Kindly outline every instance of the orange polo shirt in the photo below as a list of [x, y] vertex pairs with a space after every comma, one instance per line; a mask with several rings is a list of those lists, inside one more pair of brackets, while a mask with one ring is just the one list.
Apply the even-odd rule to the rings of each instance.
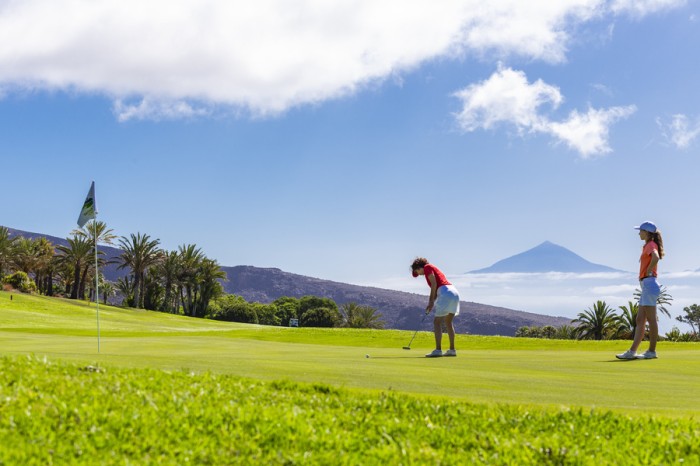
[[[658, 245], [653, 241], [648, 241], [643, 248], [642, 254], [640, 258], [640, 267], [639, 278], [640, 280], [646, 277], [648, 268], [650, 263], [651, 263], [653, 251], [658, 251]], [[653, 276], [656, 277], [657, 275], [657, 267], [655, 266], [652, 271]]]

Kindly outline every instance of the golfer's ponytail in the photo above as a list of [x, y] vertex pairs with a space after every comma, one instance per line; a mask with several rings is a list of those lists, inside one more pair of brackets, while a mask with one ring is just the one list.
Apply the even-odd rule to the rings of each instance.
[[654, 233], [650, 233], [652, 241], [653, 241], [657, 244], [658, 248], [659, 257], [662, 258], [665, 256], [663, 242], [662, 236], [660, 230], [656, 229], [658, 230]]

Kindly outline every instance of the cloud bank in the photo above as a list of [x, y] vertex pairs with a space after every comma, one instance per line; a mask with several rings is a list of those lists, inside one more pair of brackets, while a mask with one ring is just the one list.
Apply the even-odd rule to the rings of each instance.
[[548, 106], [555, 110], [564, 101], [560, 91], [557, 87], [544, 83], [542, 79], [530, 84], [524, 72], [500, 66], [498, 71], [485, 81], [471, 85], [455, 94], [462, 102], [462, 109], [456, 116], [460, 128], [467, 133], [480, 129], [491, 129], [501, 124], [511, 124], [521, 136], [525, 133], [543, 133], [554, 137], [556, 141], [562, 142], [585, 158], [611, 152], [608, 142], [609, 129], [612, 124], [627, 117], [636, 111], [636, 106], [615, 107], [604, 109], [589, 109], [583, 114], [574, 109], [564, 121], [555, 121], [550, 119], [541, 107]]
[[[114, 99], [114, 110], [119, 119], [192, 117], [221, 106], [260, 115], [277, 114], [295, 106], [316, 103], [354, 93], [367, 84], [413, 69], [429, 59], [469, 55], [500, 59], [515, 56], [555, 63], [565, 60], [570, 39], [578, 24], [615, 15], [642, 16], [684, 3], [677, 0], [614, 1], [592, 0], [495, 0], [487, 2], [480, 0], [412, 0], [336, 0], [332, 2], [269, 0], [250, 2], [222, 0], [148, 0], [0, 0], [0, 89], [54, 90], [105, 94]], [[585, 114], [568, 125], [590, 126], [599, 117]], [[605, 144], [598, 143], [593, 150], [605, 150]], [[569, 143], [563, 127], [559, 137]]]

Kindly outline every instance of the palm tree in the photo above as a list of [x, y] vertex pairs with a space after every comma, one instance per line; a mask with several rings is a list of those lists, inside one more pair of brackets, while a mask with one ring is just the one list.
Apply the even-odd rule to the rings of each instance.
[[14, 249], [12, 259], [12, 263], [15, 270], [21, 271], [29, 275], [31, 274], [35, 267], [36, 258], [34, 249], [34, 244], [32, 240], [24, 237], [17, 237], [14, 245]]
[[95, 237], [97, 237], [97, 244], [107, 244], [112, 245], [117, 238], [112, 229], [108, 229], [106, 223], [102, 221], [97, 221], [96, 224], [94, 220], [85, 224], [82, 228], [73, 230], [72, 234], [75, 236], [80, 236], [89, 239], [93, 245], [95, 242]]
[[[73, 230], [72, 235], [84, 238], [89, 241], [93, 248], [91, 252], [92, 257], [95, 257], [95, 250], [100, 243], [112, 245], [117, 236], [112, 233], [113, 229], [108, 229], [105, 222], [92, 220], [84, 225], [82, 228]], [[94, 266], [94, 263], [86, 263], [82, 272], [83, 277], [81, 285], [81, 295], [84, 295], [84, 289], [87, 283], [86, 278], [90, 267]], [[98, 266], [103, 267], [110, 263], [101, 258], [98, 261]], [[105, 256], [105, 252], [98, 250], [96, 255]], [[94, 284], [94, 273], [93, 278], [89, 281]], [[93, 288], [91, 292], [95, 292]]]
[[14, 245], [17, 237], [10, 237], [8, 228], [4, 227], [0, 227], [0, 279], [4, 277], [6, 268], [8, 267], [13, 257]]
[[381, 316], [376, 309], [369, 306], [358, 305], [356, 302], [350, 302], [341, 306], [340, 310], [342, 322], [341, 327], [358, 328], [368, 328], [379, 329], [384, 328], [385, 323], [381, 320]]
[[178, 311], [177, 299], [178, 293], [178, 276], [181, 266], [181, 258], [177, 251], [164, 252], [162, 259], [156, 267], [156, 272], [164, 289], [164, 299], [160, 310], [164, 312], [177, 313]]
[[34, 245], [34, 279], [39, 291], [46, 295], [52, 295], [53, 272], [55, 263], [54, 259], [55, 253], [55, 246], [43, 236], [33, 241]]
[[[657, 310], [669, 317], [671, 317], [670, 313], [666, 306], [670, 306], [673, 298], [670, 294], [665, 286], [661, 286], [660, 289], [661, 290], [658, 298], [657, 299]], [[639, 288], [634, 291], [634, 296], [637, 302], [639, 302], [641, 295], [641, 291]]]
[[79, 293], [84, 287], [81, 281], [82, 278], [81, 273], [86, 266], [90, 264], [90, 258], [93, 250], [90, 241], [82, 237], [75, 236], [67, 239], [69, 246], [57, 246], [61, 254], [60, 261], [72, 267], [74, 276], [73, 277], [70, 299], [78, 299]]
[[145, 279], [146, 270], [157, 263], [161, 255], [161, 250], [158, 248], [159, 240], [151, 240], [149, 235], [138, 233], [136, 235], [132, 234], [130, 239], [124, 237], [120, 238], [119, 243], [123, 252], [119, 258], [121, 262], [120, 269], [128, 267], [132, 269], [133, 281], [134, 305], [137, 308], [143, 308], [143, 286]]
[[133, 299], [134, 289], [133, 280], [131, 280], [129, 276], [125, 276], [117, 279], [116, 286], [117, 291], [121, 293], [123, 297], [122, 306], [133, 307], [134, 303]]
[[117, 289], [114, 283], [107, 280], [104, 280], [100, 285], [100, 289], [103, 294], [103, 303], [107, 305], [108, 298], [116, 294]]
[[629, 339], [633, 339], [635, 334], [637, 325], [636, 321], [639, 307], [637, 302], [629, 301], [627, 305], [623, 305], [619, 307], [622, 311], [622, 314], [618, 317], [616, 335], [621, 338]]
[[197, 285], [197, 270], [205, 257], [201, 250], [191, 243], [190, 245], [181, 245], [179, 248], [180, 262], [180, 272], [178, 276], [178, 280], [180, 289], [180, 300], [184, 309], [185, 315], [195, 316], [194, 302]]
[[204, 258], [200, 264], [197, 273], [197, 297], [195, 300], [195, 307], [192, 314], [196, 317], [204, 317], [209, 304], [210, 300], [220, 296], [223, 292], [223, 287], [219, 280], [224, 280], [228, 277], [215, 260]]
[[577, 334], [576, 327], [568, 325], [562, 325], [556, 328], [556, 332], [554, 338], [557, 339], [562, 339], [567, 340], [576, 339]]
[[581, 339], [590, 339], [591, 337], [596, 340], [602, 340], [605, 336], [609, 334], [614, 327], [617, 320], [614, 310], [607, 305], [604, 301], [598, 300], [592, 307], [578, 314], [578, 318], [573, 320], [572, 323], [577, 323], [577, 332]]

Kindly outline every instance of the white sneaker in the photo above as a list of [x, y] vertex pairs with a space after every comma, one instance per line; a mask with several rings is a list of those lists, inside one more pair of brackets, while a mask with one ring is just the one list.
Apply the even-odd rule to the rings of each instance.
[[456, 357], [457, 355], [456, 350], [452, 349], [445, 351], [443, 355], [443, 356], [448, 357]]
[[619, 354], [616, 355], [616, 358], [625, 360], [629, 360], [636, 359], [637, 357], [636, 353], [630, 350], [626, 351], [626, 352]]
[[637, 355], [636, 356], [637, 359], [653, 359], [657, 358], [657, 355], [655, 351], [646, 351], [645, 353]]
[[441, 350], [435, 349], [437, 350], [434, 350], [430, 353], [426, 354], [425, 357], [431, 358], [438, 357], [442, 357], [443, 355], [443, 354], [442, 350]]

